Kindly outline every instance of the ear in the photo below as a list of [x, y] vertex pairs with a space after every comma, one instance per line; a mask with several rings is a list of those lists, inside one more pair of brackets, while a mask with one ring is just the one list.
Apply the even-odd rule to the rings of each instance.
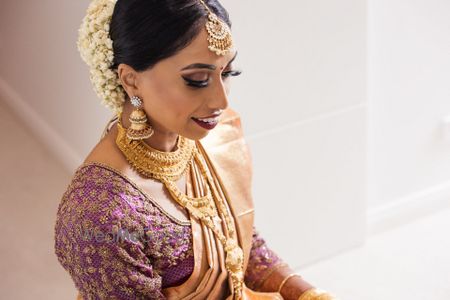
[[137, 87], [136, 83], [137, 79], [137, 73], [131, 66], [124, 64], [120, 64], [118, 67], [118, 75], [122, 85], [129, 97], [133, 96], [137, 94]]

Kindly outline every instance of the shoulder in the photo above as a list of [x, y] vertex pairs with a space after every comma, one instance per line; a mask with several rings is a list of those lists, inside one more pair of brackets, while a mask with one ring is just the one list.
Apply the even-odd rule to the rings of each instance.
[[87, 156], [84, 161], [83, 164], [94, 162], [98, 162], [111, 167], [125, 174], [130, 172], [131, 168], [123, 155], [118, 148], [115, 143], [115, 138], [117, 135], [117, 128], [116, 124], [113, 124], [110, 129], [106, 132], [102, 138], [95, 146]]
[[110, 225], [118, 225], [118, 223], [123, 223], [132, 218], [139, 219], [144, 223], [144, 216], [150, 216], [159, 214], [157, 207], [150, 201], [146, 197], [138, 187], [127, 176], [111, 166], [100, 162], [85, 162], [77, 168], [60, 201], [57, 213], [57, 219], [68, 218], [74, 221], [80, 222], [91, 221], [106, 223], [106, 219]]
[[119, 229], [125, 229], [129, 231], [140, 231], [150, 224], [171, 223], [172, 219], [168, 217], [153, 199], [147, 197], [139, 187], [123, 174], [109, 165], [98, 162], [88, 162], [82, 164], [75, 172], [72, 179], [62, 197], [58, 206], [56, 218], [55, 233], [59, 235], [64, 235], [70, 231], [74, 234], [88, 230], [100, 229], [107, 231]]
[[[145, 233], [147, 217], [153, 218], [145, 213], [144, 202], [136, 192], [123, 177], [104, 166], [97, 164], [83, 164], [76, 171], [70, 184], [63, 196], [57, 211], [54, 240], [54, 250], [59, 262], [70, 274], [77, 288], [86, 299], [95, 299], [99, 297], [103, 299], [142, 299], [147, 298], [163, 299], [161, 292], [161, 277], [154, 271], [150, 260], [145, 253], [146, 245]], [[140, 280], [129, 281], [132, 277]], [[135, 298], [133, 293], [140, 296]], [[156, 209], [153, 214], [158, 215]]]
[[56, 230], [73, 229], [81, 230], [87, 227], [98, 227], [106, 225], [111, 226], [122, 226], [125, 218], [133, 218], [133, 203], [129, 201], [133, 194], [133, 190], [128, 187], [125, 179], [106, 167], [98, 164], [86, 164], [82, 164], [76, 171], [62, 197], [58, 207]]
[[[146, 221], [139, 209], [143, 202], [133, 189], [129, 187], [125, 179], [106, 167], [96, 164], [83, 164], [76, 171], [58, 206], [54, 231], [55, 253], [63, 267], [72, 271], [76, 268], [72, 259], [76, 257], [85, 257], [86, 245], [98, 246], [103, 245], [107, 247], [120, 246], [107, 240], [113, 236], [117, 236], [120, 232], [137, 233], [142, 233], [146, 225]], [[139, 242], [136, 246], [143, 247]]]

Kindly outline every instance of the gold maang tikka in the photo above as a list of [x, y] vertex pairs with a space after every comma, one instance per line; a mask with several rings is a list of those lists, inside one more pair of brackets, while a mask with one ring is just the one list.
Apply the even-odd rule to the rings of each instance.
[[203, 0], [199, 0], [208, 11], [208, 20], [206, 24], [206, 28], [208, 33], [208, 42], [209, 44], [208, 49], [214, 52], [218, 55], [224, 55], [228, 53], [233, 47], [233, 42], [230, 29], [228, 25], [223, 21], [215, 14], [211, 10], [206, 4]]

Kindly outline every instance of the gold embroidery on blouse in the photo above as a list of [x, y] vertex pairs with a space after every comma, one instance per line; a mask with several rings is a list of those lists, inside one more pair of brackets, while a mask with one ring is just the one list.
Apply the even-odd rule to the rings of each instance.
[[139, 191], [146, 200], [157, 206], [160, 211], [176, 223], [180, 225], [186, 226], [190, 226], [192, 222], [188, 221], [181, 220], [172, 215], [168, 212], [155, 200], [143, 190], [126, 175], [121, 172], [113, 167], [110, 166], [106, 164], [99, 162], [86, 162], [88, 163], [84, 163], [77, 168], [76, 172], [84, 167], [95, 165], [105, 168], [117, 174], [122, 177], [137, 190]]
[[[101, 232], [105, 225], [114, 232], [124, 228], [132, 232], [138, 232], [144, 234], [143, 226], [148, 225], [148, 219], [139, 216], [144, 214], [150, 216], [158, 210], [147, 202], [142, 202], [140, 198], [136, 198], [139, 194], [131, 190], [126, 192], [127, 199], [120, 198], [124, 193], [124, 182], [130, 183], [135, 187], [132, 182], [108, 166], [101, 166], [111, 171], [111, 175], [106, 173], [99, 168], [92, 168], [89, 175], [80, 171], [83, 166], [96, 165], [100, 163], [89, 163], [81, 166], [76, 170], [77, 177], [72, 179], [59, 204], [57, 220], [55, 228], [55, 241], [59, 245], [55, 249], [58, 259], [82, 289], [84, 298], [89, 299], [94, 295], [106, 300], [114, 289], [119, 289], [123, 293], [132, 297], [136, 290], [147, 295], [160, 289], [162, 283], [161, 274], [157, 267], [165, 268], [174, 265], [193, 254], [192, 246], [178, 256], [174, 254], [175, 250], [187, 240], [178, 239], [176, 244], [169, 243], [171, 234], [164, 233], [160, 247], [162, 251], [154, 252], [151, 248], [152, 243], [140, 246], [132, 243], [126, 244], [127, 248], [115, 247], [113, 251], [107, 246], [100, 244], [96, 247], [92, 244], [84, 244], [83, 235], [87, 230], [92, 234]], [[153, 269], [155, 275], [151, 278], [130, 269], [128, 265], [152, 266], [149, 256], [154, 254]], [[112, 183], [111, 189], [94, 191], [86, 187], [86, 176], [90, 182], [103, 186], [107, 183]], [[171, 223], [174, 227], [169, 228], [178, 236], [182, 236], [183, 228]], [[141, 283], [134, 290], [122, 284], [128, 284], [134, 279]], [[128, 202], [132, 202], [138, 213], [132, 212]], [[153, 224], [162, 224], [161, 217], [156, 217]], [[99, 281], [85, 279], [95, 275], [99, 277]], [[121, 175], [126, 181], [118, 179], [113, 173]], [[166, 215], [163, 210], [159, 210], [159, 216]], [[123, 215], [118, 216], [113, 213], [119, 210]], [[117, 260], [118, 254], [121, 260]]]

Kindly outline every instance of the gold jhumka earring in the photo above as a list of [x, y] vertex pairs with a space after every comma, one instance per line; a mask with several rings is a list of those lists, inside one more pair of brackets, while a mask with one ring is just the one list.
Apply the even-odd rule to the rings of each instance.
[[127, 137], [131, 140], [142, 140], [148, 138], [152, 136], [154, 132], [153, 128], [147, 123], [147, 117], [144, 111], [141, 107], [142, 107], [142, 100], [136, 96], [132, 96], [130, 100], [132, 104], [135, 108], [130, 115], [129, 120], [131, 124], [127, 131]]

